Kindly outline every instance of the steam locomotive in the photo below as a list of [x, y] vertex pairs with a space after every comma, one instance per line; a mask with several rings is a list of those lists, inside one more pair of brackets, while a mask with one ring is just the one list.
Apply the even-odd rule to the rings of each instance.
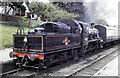
[[45, 68], [56, 62], [64, 61], [71, 58], [78, 59], [78, 57], [79, 57], [90, 51], [90, 50], [103, 48], [103, 45], [110, 42], [115, 42], [119, 40], [118, 35], [109, 36], [111, 34], [106, 32], [111, 32], [116, 33], [119, 31], [116, 29], [113, 30], [113, 29], [107, 30], [107, 27], [105, 27], [101, 25], [96, 25], [95, 27], [94, 23], [90, 23], [92, 24], [90, 25], [84, 22], [75, 20], [65, 19], [66, 20], [61, 20], [57, 22], [47, 22], [41, 25], [40, 28], [35, 28], [34, 30], [28, 31], [28, 34], [26, 35], [23, 28], [19, 28], [17, 31], [17, 33], [13, 35], [13, 44], [14, 42], [13, 52], [10, 52], [9, 56], [12, 58], [15, 58], [16, 56], [16, 64], [20, 67], [30, 67]]

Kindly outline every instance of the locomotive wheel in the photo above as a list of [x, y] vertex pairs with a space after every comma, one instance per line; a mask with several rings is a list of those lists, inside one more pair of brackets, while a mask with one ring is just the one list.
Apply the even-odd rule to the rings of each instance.
[[38, 70], [42, 69], [43, 67], [44, 69], [48, 67], [47, 63], [48, 63], [47, 59], [45, 62], [45, 60], [43, 61], [39, 60], [39, 66], [38, 64], [39, 69]]
[[39, 63], [38, 68], [39, 66], [38, 70], [42, 69], [43, 68], [43, 64], [41, 60], [39, 60]]
[[80, 49], [81, 48], [77, 49], [78, 53], [78, 57], [82, 57], [82, 51], [81, 53]]
[[20, 68], [22, 68], [21, 59], [22, 58], [17, 58], [16, 61], [16, 65]]
[[67, 61], [67, 52], [64, 52], [64, 61]]
[[18, 67], [21, 68], [22, 68], [22, 64], [18, 64]]
[[100, 49], [104, 48], [103, 47], [103, 43], [100, 43], [99, 48]]
[[88, 45], [84, 46], [84, 49], [80, 51], [82, 52], [80, 52], [82, 56], [83, 58], [87, 53], [87, 51]]
[[48, 67], [50, 63], [49, 57], [48, 59], [47, 57], [45, 61], [43, 61], [44, 63], [43, 69], [44, 67], [44, 69]]
[[61, 58], [60, 62], [64, 62], [65, 60], [65, 53], [63, 52], [59, 55], [61, 55], [60, 59]]
[[76, 50], [74, 50], [73, 54], [74, 60], [77, 60], [78, 58], [78, 51]]

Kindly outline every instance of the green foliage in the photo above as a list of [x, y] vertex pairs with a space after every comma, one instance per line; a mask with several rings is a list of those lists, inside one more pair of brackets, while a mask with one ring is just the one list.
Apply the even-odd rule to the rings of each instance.
[[30, 20], [30, 24], [32, 28], [36, 27], [40, 27], [40, 25], [44, 22], [40, 20]]
[[67, 11], [63, 10], [60, 8], [55, 6], [51, 3], [46, 3], [38, 2], [36, 3], [31, 3], [29, 7], [30, 7], [30, 10], [34, 13], [38, 15], [44, 15], [51, 19], [51, 21], [56, 21], [62, 19], [76, 19], [74, 18], [80, 16], [76, 14], [68, 13]]
[[51, 19], [53, 21], [55, 21], [63, 19], [76, 19], [74, 18], [78, 16], [79, 15], [72, 14], [67, 12], [63, 10], [58, 10], [51, 12], [47, 12], [45, 15]]
[[22, 18], [22, 22], [21, 26], [26, 27], [28, 27], [29, 23], [29, 21], [26, 16], [23, 16]]
[[23, 21], [27, 21], [27, 19], [28, 21], [27, 16], [23, 16], [22, 19]]
[[29, 23], [29, 21], [26, 16], [23, 16], [22, 19], [22, 21], [18, 22], [13, 23], [15, 22], [10, 22], [7, 24], [3, 24], [6, 25], [19, 27], [28, 27]]
[[38, 2], [40, 3], [35, 2], [37, 3], [31, 3], [29, 7], [32, 12], [38, 15], [44, 15], [45, 13], [46, 7], [47, 6], [43, 4], [45, 3]]

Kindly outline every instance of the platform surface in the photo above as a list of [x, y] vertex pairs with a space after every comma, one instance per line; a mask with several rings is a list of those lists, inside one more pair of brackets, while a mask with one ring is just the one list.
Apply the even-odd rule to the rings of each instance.
[[13, 50], [11, 49], [4, 49], [0, 50], [0, 62], [11, 60], [13, 59], [9, 57], [9, 53]]
[[119, 74], [118, 69], [118, 61], [120, 60], [118, 60], [120, 57], [119, 55], [118, 57], [117, 57], [110, 62], [106, 65], [100, 70], [95, 74], [92, 76], [118, 76], [118, 72]]

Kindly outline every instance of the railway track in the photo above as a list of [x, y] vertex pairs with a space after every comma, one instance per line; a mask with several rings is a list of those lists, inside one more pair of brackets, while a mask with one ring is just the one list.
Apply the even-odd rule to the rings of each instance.
[[95, 64], [101, 60], [102, 60], [108, 56], [114, 53], [119, 49], [120, 49], [119, 47], [118, 49], [116, 49], [113, 51], [104, 56], [93, 62], [84, 67], [77, 71], [76, 71], [73, 73], [67, 76], [67, 78], [70, 78], [77, 75], [79, 73], [89, 67], [90, 67]]
[[31, 73], [31, 71], [24, 68], [20, 68], [22, 69], [15, 69], [11, 71], [10, 71], [0, 74], [0, 78], [18, 78], [16, 77], [23, 78], [27, 78], [31, 77], [31, 78], [35, 77], [35, 73], [36, 75], [35, 71], [32, 71]]
[[[69, 64], [66, 63], [62, 65], [58, 66], [55, 66], [57, 67], [50, 69], [52, 70], [49, 70], [43, 74], [38, 74], [41, 76], [64, 76], [68, 78], [71, 77], [76, 76], [76, 74], [77, 74], [83, 70], [85, 70], [93, 65], [97, 63], [101, 60], [102, 60], [106, 57], [107, 59], [110, 55], [110, 57], [113, 56], [110, 61], [110, 58], [109, 61], [106, 62], [106, 64], [113, 59], [118, 55], [116, 51], [119, 49], [118, 46], [113, 46], [109, 48], [108, 48], [103, 51], [100, 52], [96, 54], [93, 53], [93, 54], [89, 56], [89, 55], [85, 57], [85, 60], [84, 58], [81, 62], [81, 60], [75, 63], [73, 62], [69, 63], [71, 64], [67, 63]], [[97, 70], [98, 71], [101, 69]], [[85, 74], [84, 76], [86, 76]]]
[[24, 70], [24, 68], [20, 69], [20, 68], [16, 69], [15, 69], [4, 73], [0, 74], [0, 77], [7, 75], [20, 71]]

